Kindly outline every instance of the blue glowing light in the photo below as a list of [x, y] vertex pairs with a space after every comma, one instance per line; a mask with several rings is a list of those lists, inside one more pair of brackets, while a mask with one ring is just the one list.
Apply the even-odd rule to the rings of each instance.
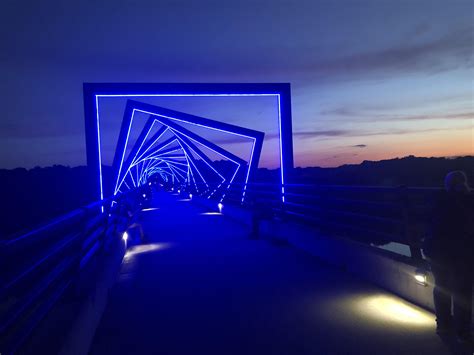
[[[185, 144], [188, 148], [197, 154], [207, 165], [211, 169], [223, 180], [218, 187], [219, 188], [226, 179], [212, 166], [206, 157], [197, 147], [190, 143], [189, 139], [205, 146], [212, 151], [231, 161], [237, 165], [236, 169], [228, 185], [230, 187], [239, 169], [244, 162], [239, 158], [217, 146], [181, 127], [166, 121], [172, 116], [166, 115], [162, 115], [156, 112], [148, 111], [131, 107], [132, 115], [136, 112], [141, 112], [158, 117], [159, 122], [167, 126], [174, 134], [185, 155], [183, 156], [188, 162], [188, 171], [181, 170], [177, 166], [173, 167], [167, 162], [171, 162], [169, 158], [177, 159], [182, 157], [176, 156], [167, 155], [178, 149], [170, 149], [158, 155], [164, 148], [173, 143], [176, 139], [172, 139], [160, 145], [147, 155], [143, 152], [138, 160], [136, 157], [144, 143], [143, 139], [140, 146], [127, 171], [138, 164], [142, 164], [141, 167], [143, 170], [143, 161], [151, 159], [158, 159], [157, 156], [164, 160], [162, 156], [166, 156], [166, 162], [172, 172], [177, 174], [176, 178], [182, 177], [188, 186], [190, 183], [190, 172], [196, 186], [196, 184], [192, 170], [192, 165], [196, 169], [201, 177], [205, 181], [195, 163], [190, 164], [192, 155], [187, 153], [185, 148], [181, 143]], [[176, 170], [180, 170], [188, 176], [185, 178]], [[143, 181], [143, 179], [137, 176], [137, 180]], [[149, 136], [150, 128], [145, 136]], [[120, 190], [121, 181], [117, 186]], [[149, 168], [149, 164], [145, 170], [146, 172]], [[123, 158], [120, 163], [123, 164]], [[216, 188], [211, 195], [217, 190]], [[150, 145], [147, 150], [151, 148]], [[251, 137], [255, 141], [255, 138]], [[254, 143], [253, 150], [255, 145]]]
[[[100, 198], [104, 198], [102, 171], [102, 161], [100, 123], [100, 98], [113, 97], [121, 98], [158, 97], [241, 97], [247, 96], [252, 97], [264, 96], [276, 97], [278, 102], [278, 118], [280, 145], [280, 154], [281, 186], [282, 201], [284, 201], [286, 168], [292, 166], [291, 127], [291, 120], [289, 84], [84, 84], [84, 99], [86, 111], [86, 124], [89, 128], [86, 132], [87, 136], [88, 162], [95, 165], [98, 170]], [[145, 173], [149, 169], [150, 163], [136, 165], [136, 183], [132, 174], [127, 172], [118, 174], [120, 181], [121, 176], [128, 176], [131, 184], [141, 184]], [[193, 170], [200, 171], [193, 164], [192, 160], [185, 151], [185, 159], [188, 164], [187, 183], [191, 183], [190, 175], [196, 185]], [[242, 197], [244, 198], [250, 175], [250, 168], [259, 162], [253, 158], [261, 152], [252, 152], [249, 162], [249, 169], [245, 177], [244, 191]], [[141, 157], [152, 145], [148, 145], [143, 153], [144, 140], [137, 151]], [[123, 159], [121, 159], [118, 171], [122, 170]], [[257, 149], [255, 142], [252, 146], [252, 151]], [[91, 119], [95, 110], [95, 123]], [[180, 119], [172, 117], [176, 121]], [[206, 128], [212, 129], [204, 124]], [[95, 144], [93, 141], [95, 133]], [[125, 182], [125, 186], [130, 185]], [[201, 124], [197, 121], [196, 125]]]

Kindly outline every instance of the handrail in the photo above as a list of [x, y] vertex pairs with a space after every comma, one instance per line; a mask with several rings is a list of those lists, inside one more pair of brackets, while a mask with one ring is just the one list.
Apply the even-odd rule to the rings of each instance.
[[[181, 190], [196, 193], [196, 185], [201, 192], [196, 195], [230, 204], [237, 204], [245, 208], [257, 209], [262, 208], [270, 208], [278, 213], [278, 217], [302, 223], [309, 223], [313, 226], [325, 229], [326, 233], [352, 238], [365, 242], [372, 240], [377, 245], [392, 242], [398, 242], [409, 246], [415, 263], [422, 263], [422, 256], [420, 250], [421, 241], [430, 231], [428, 219], [433, 198], [443, 189], [439, 187], [419, 187], [397, 186], [393, 187], [379, 186], [304, 184], [298, 183], [285, 184], [269, 183], [244, 183], [240, 182], [229, 185], [210, 184], [208, 188], [202, 189], [203, 184], [194, 184], [189, 186], [181, 186]], [[285, 201], [281, 200], [283, 186]], [[242, 197], [245, 189], [245, 198], [242, 203]], [[214, 191], [212, 196], [208, 195]]]
[[60, 228], [63, 223], [68, 223], [73, 222], [75, 218], [79, 218], [88, 213], [95, 208], [99, 208], [105, 206], [113, 200], [115, 196], [106, 199], [94, 202], [86, 206], [77, 209], [64, 215], [58, 217], [48, 222], [19, 235], [20, 236], [14, 236], [9, 239], [5, 239], [4, 244], [6, 246], [11, 246], [21, 242], [26, 239], [34, 238], [36, 239], [39, 234], [46, 232], [50, 232], [54, 228]]
[[[70, 285], [74, 284], [74, 280], [80, 280], [79, 273], [102, 248], [107, 242], [107, 238], [118, 238], [117, 224], [122, 219], [116, 217], [123, 212], [120, 204], [123, 199], [129, 198], [128, 194], [140, 193], [138, 189], [97, 201], [59, 217], [20, 235], [16, 235], [0, 243], [0, 344], [5, 347], [0, 350], [4, 354], [13, 353], [21, 347], [24, 341]], [[114, 207], [112, 201], [118, 202]]]
[[[7, 342], [10, 350], [18, 348], [34, 327], [33, 322], [38, 322], [55, 303], [47, 296], [54, 294], [56, 301], [67, 287], [72, 284], [78, 274], [101, 249], [107, 240], [107, 236], [117, 237], [117, 224], [120, 220], [120, 196], [113, 196], [104, 200], [98, 201], [59, 217], [28, 232], [0, 241], [0, 262], [4, 266], [0, 275], [0, 310], [4, 298], [7, 310], [0, 314], [0, 342]], [[413, 226], [423, 224], [422, 216], [427, 207], [427, 199], [431, 198], [442, 188], [357, 186], [302, 184], [285, 184], [285, 202], [281, 201], [282, 185], [271, 183], [233, 183], [229, 184], [211, 184], [197, 194], [196, 187], [201, 184], [179, 187], [183, 192], [188, 192], [228, 204], [236, 204], [252, 210], [267, 209], [281, 218], [300, 223], [308, 223], [325, 231], [329, 235], [350, 237], [365, 242], [372, 240], [389, 242], [396, 241], [411, 246], [413, 262], [419, 262], [421, 257], [419, 252], [420, 238], [427, 231]], [[115, 208], [111, 207], [113, 201], [119, 201]], [[141, 193], [133, 189], [130, 194]], [[245, 200], [241, 201], [245, 190]]]

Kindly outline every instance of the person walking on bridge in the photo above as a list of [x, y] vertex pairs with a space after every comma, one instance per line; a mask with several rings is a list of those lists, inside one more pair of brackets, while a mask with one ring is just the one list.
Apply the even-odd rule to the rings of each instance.
[[[435, 281], [435, 285], [433, 294], [437, 325], [437, 332], [440, 336], [449, 335], [454, 330], [459, 342], [472, 342], [471, 328], [472, 308], [472, 287], [474, 271], [474, 199], [469, 187], [465, 173], [461, 171], [452, 171], [445, 176], [445, 187], [446, 191], [441, 194], [434, 210], [432, 236], [424, 243], [423, 250], [431, 262], [431, 267]], [[451, 314], [451, 302], [452, 300], [453, 316]]]

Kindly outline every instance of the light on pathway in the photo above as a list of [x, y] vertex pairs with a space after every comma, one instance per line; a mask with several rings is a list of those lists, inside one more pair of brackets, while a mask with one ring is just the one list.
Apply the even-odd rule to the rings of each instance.
[[193, 195], [191, 194], [189, 194], [189, 199], [192, 199]]
[[220, 213], [222, 213], [223, 205], [222, 203], [218, 203], [218, 208]]
[[143, 194], [143, 198], [146, 198], [146, 194]]
[[434, 322], [434, 318], [432, 314], [394, 296], [382, 295], [374, 296], [365, 300], [363, 307], [366, 314], [370, 314], [375, 317], [384, 319], [389, 321], [415, 325], [421, 326], [432, 325]]
[[414, 277], [417, 283], [424, 286], [427, 286], [427, 276], [425, 271], [420, 269], [416, 269]]
[[134, 246], [129, 249], [124, 256], [124, 259], [128, 262], [132, 260], [134, 256], [141, 254], [153, 252], [159, 250], [167, 249], [167, 248], [171, 247], [171, 244], [167, 243], [152, 243], [154, 244], [150, 244], [140, 245]]
[[122, 236], [122, 238], [126, 243], [127, 241], [129, 236], [128, 235], [127, 231], [125, 231]]

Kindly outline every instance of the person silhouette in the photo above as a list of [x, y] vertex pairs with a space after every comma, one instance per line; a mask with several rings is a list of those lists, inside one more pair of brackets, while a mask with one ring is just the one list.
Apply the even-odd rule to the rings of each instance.
[[433, 294], [437, 326], [436, 330], [438, 335], [443, 336], [449, 335], [454, 331], [459, 342], [472, 342], [471, 328], [472, 308], [472, 287], [474, 271], [474, 200], [469, 187], [465, 173], [461, 171], [452, 171], [445, 176], [445, 191], [440, 195], [435, 207], [433, 215], [433, 228], [431, 237], [424, 243], [423, 250], [426, 256], [430, 259], [431, 267], [435, 282]]

